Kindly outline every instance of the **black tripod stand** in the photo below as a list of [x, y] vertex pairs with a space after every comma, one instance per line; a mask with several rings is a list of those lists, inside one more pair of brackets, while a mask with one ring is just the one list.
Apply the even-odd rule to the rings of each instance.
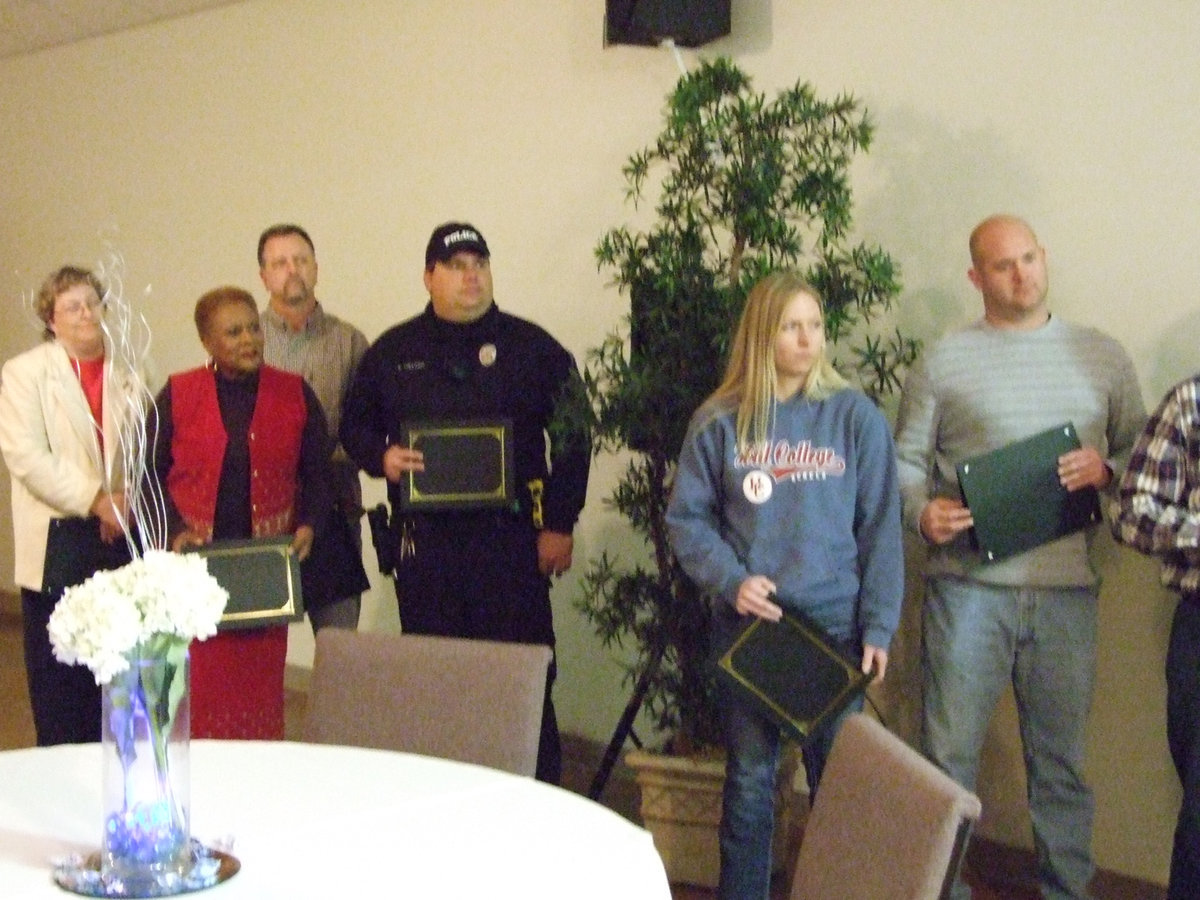
[[633, 694], [625, 707], [606, 749], [600, 765], [590, 785], [587, 796], [593, 800], [599, 800], [618, 757], [627, 739], [632, 738], [636, 747], [641, 750], [642, 745], [633, 729], [633, 723], [644, 701], [652, 680], [655, 676], [661, 663], [666, 648], [660, 647], [655, 652], [646, 668], [638, 680]]

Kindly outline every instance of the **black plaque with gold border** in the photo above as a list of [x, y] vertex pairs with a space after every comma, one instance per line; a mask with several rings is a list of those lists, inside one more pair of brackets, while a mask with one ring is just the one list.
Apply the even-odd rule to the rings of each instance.
[[290, 551], [291, 535], [265, 538], [215, 541], [194, 551], [207, 558], [209, 572], [230, 595], [219, 625], [219, 630], [260, 627], [298, 621], [303, 618], [304, 612], [299, 561]]
[[802, 745], [818, 727], [835, 716], [866, 689], [873, 675], [861, 672], [861, 662], [844, 653], [820, 627], [803, 615], [787, 612], [778, 623], [756, 617], [719, 661], [719, 674]]
[[473, 419], [405, 423], [398, 438], [402, 446], [421, 451], [424, 457], [424, 470], [407, 473], [400, 483], [401, 493], [399, 508], [409, 510], [470, 508], [510, 506], [515, 498], [512, 423], [506, 419], [482, 420]]

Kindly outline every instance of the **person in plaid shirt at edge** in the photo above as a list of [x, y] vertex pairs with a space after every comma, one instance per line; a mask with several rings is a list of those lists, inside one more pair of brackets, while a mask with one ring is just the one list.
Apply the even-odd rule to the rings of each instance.
[[1161, 558], [1161, 583], [1181, 596], [1173, 618], [1166, 659], [1168, 745], [1184, 792], [1175, 832], [1168, 890], [1168, 900], [1192, 900], [1200, 889], [1200, 373], [1176, 385], [1164, 397], [1139, 438], [1119, 488], [1119, 511], [1113, 518], [1113, 531], [1118, 540], [1142, 552]]

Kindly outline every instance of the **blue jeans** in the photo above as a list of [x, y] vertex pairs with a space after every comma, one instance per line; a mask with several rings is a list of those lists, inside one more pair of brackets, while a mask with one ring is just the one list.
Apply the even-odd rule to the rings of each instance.
[[1181, 600], [1174, 615], [1166, 662], [1168, 743], [1183, 790], [1183, 800], [1175, 831], [1168, 892], [1168, 900], [1188, 900], [1195, 897], [1200, 880], [1200, 597]]
[[[924, 746], [929, 758], [963, 786], [975, 790], [980, 754], [992, 713], [1007, 683], [1014, 688], [1028, 787], [1028, 795], [1043, 898], [1085, 898], [1093, 871], [1091, 840], [1094, 800], [1081, 775], [1095, 672], [1097, 602], [1092, 588], [1010, 588], [961, 579], [933, 577], [928, 580], [923, 614]], [[960, 878], [951, 896], [969, 898], [969, 890]]]
[[[718, 896], [722, 900], [766, 900], [769, 896], [776, 782], [782, 741], [780, 728], [760, 714], [734, 689], [722, 683], [719, 698], [727, 755], [722, 814], [719, 831], [720, 865]], [[862, 709], [861, 696], [838, 716], [813, 733], [801, 751], [811, 800], [814, 796], [834, 738], [844, 716]]]

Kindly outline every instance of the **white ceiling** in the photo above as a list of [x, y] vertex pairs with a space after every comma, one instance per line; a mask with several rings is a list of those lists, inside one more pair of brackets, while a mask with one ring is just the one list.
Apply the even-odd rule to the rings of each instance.
[[21, 55], [99, 35], [107, 34], [228, 4], [235, 0], [0, 0], [0, 59]]

